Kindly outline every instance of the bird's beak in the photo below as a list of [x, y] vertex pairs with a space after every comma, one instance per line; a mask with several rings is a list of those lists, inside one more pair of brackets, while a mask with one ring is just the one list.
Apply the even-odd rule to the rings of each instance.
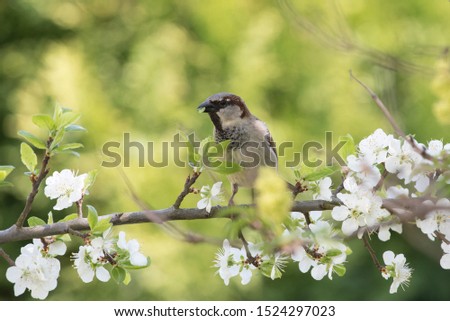
[[197, 107], [197, 111], [200, 113], [208, 113], [216, 111], [217, 108], [212, 104], [208, 101], [206, 101]]

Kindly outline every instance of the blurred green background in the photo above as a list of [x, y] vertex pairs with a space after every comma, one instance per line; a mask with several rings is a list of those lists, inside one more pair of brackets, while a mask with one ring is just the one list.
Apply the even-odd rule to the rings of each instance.
[[[2, 0], [0, 6], [0, 165], [12, 164], [17, 167], [8, 179], [16, 186], [0, 190], [0, 228], [5, 229], [15, 222], [30, 188], [19, 160], [19, 141], [16, 131], [24, 129], [40, 134], [31, 122], [31, 114], [51, 112], [55, 102], [82, 113], [81, 123], [89, 131], [71, 138], [86, 145], [80, 158], [61, 156], [51, 162], [52, 170], [70, 168], [84, 172], [99, 168], [99, 177], [85, 203], [94, 204], [101, 214], [138, 209], [118, 169], [102, 168], [102, 145], [108, 141], [122, 141], [123, 133], [130, 133], [132, 141], [156, 141], [156, 160], [160, 159], [160, 143], [171, 139], [179, 130], [196, 133], [197, 137], [204, 138], [210, 134], [212, 126], [207, 116], [198, 114], [194, 108], [208, 96], [219, 91], [229, 91], [242, 96], [254, 114], [267, 122], [276, 141], [293, 141], [298, 149], [308, 140], [324, 141], [325, 131], [332, 131], [336, 138], [349, 132], [358, 140], [380, 127], [393, 132], [364, 90], [348, 77], [350, 69], [375, 90], [389, 107], [405, 131], [414, 134], [421, 143], [436, 138], [449, 142], [449, 107], [435, 107], [441, 97], [432, 88], [437, 63], [443, 60], [449, 43], [450, 3], [444, 0], [374, 1], [347, 0], [319, 1], [219, 0], [215, 1], [59, 0]], [[387, 293], [391, 283], [381, 278], [359, 239], [349, 242], [354, 252], [349, 258], [346, 276], [318, 282], [299, 272], [295, 264], [289, 265], [282, 279], [274, 281], [255, 275], [250, 285], [242, 286], [236, 277], [227, 288], [215, 273], [212, 261], [218, 246], [209, 244], [192, 245], [180, 241], [151, 224], [121, 227], [129, 236], [140, 240], [144, 252], [152, 257], [152, 267], [134, 273], [130, 286], [98, 282], [83, 285], [67, 256], [62, 259], [63, 268], [57, 289], [49, 294], [53, 300], [450, 300], [450, 274], [439, 267], [440, 250], [438, 242], [431, 242], [414, 228], [407, 226], [403, 235], [394, 235], [390, 243], [381, 243], [375, 238], [372, 244], [380, 256], [387, 249], [404, 253], [415, 271], [409, 288], [394, 295]], [[136, 157], [129, 168], [122, 168], [140, 197], [156, 209], [170, 206], [182, 188], [188, 169], [176, 167], [172, 162], [167, 168], [139, 167]], [[226, 237], [226, 219], [175, 223], [180, 227], [220, 239]], [[0, 259], [0, 300], [14, 300], [13, 287], [4, 277], [7, 264]], [[45, 218], [54, 204], [39, 194], [31, 214]], [[1, 246], [15, 258], [26, 241]], [[195, 206], [199, 196], [189, 195], [183, 206]], [[213, 182], [209, 175], [203, 175], [196, 187]], [[238, 202], [248, 202], [248, 195], [244, 192], [238, 195]], [[56, 219], [69, 214], [68, 210], [54, 213]], [[74, 240], [68, 252], [76, 251], [79, 243]], [[17, 299], [30, 299], [28, 293]]]

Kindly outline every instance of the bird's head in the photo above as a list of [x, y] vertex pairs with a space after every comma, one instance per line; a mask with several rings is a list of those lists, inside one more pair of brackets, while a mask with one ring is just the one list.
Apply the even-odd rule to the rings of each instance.
[[197, 109], [199, 113], [208, 113], [216, 128], [220, 129], [227, 126], [232, 124], [240, 120], [251, 116], [250, 112], [247, 107], [243, 100], [239, 96], [229, 93], [218, 93], [207, 98], [204, 102], [199, 105]]

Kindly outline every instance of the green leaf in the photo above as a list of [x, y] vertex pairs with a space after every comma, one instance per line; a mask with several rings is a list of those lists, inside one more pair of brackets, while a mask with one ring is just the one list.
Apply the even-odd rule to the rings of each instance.
[[63, 129], [67, 132], [80, 131], [88, 131], [85, 128], [79, 125], [73, 124], [72, 124], [67, 126]]
[[76, 213], [72, 213], [74, 214], [70, 214], [66, 216], [62, 219], [57, 222], [65, 222], [73, 220], [78, 218], [78, 214]]
[[38, 138], [32, 134], [26, 131], [22, 130], [21, 129], [18, 133], [18, 135], [19, 135], [25, 139], [33, 146], [39, 149], [46, 149], [46, 145], [44, 141]]
[[47, 115], [36, 115], [32, 117], [32, 120], [34, 124], [43, 129], [47, 129], [47, 130], [51, 131], [55, 129], [55, 124], [51, 116]]
[[126, 285], [128, 285], [131, 281], [131, 276], [129, 272], [127, 271], [126, 270], [126, 275], [124, 281], [123, 279], [123, 284]]
[[0, 182], [5, 181], [3, 180], [7, 178], [6, 177], [16, 168], [14, 166], [6, 165], [2, 166], [0, 166]]
[[345, 143], [342, 148], [338, 151], [339, 157], [340, 155], [345, 162], [347, 161], [347, 157], [356, 153], [356, 148], [355, 143], [353, 138], [350, 134], [346, 134], [348, 135], [338, 137], [340, 142], [341, 141], [345, 142]]
[[109, 219], [100, 219], [92, 230], [92, 233], [96, 235], [100, 235], [107, 230], [112, 227], [112, 224]]
[[127, 276], [127, 271], [123, 268], [115, 265], [111, 271], [111, 275], [114, 280], [119, 284], [124, 282]]
[[37, 217], [33, 216], [31, 217], [29, 217], [27, 221], [29, 226], [32, 227], [42, 225], [46, 225], [47, 223], [43, 220]]
[[343, 277], [345, 275], [346, 271], [346, 267], [343, 265], [338, 264], [333, 266], [333, 270], [339, 277]]
[[89, 205], [87, 205], [88, 211], [88, 222], [91, 230], [93, 230], [97, 224], [98, 222], [98, 214], [96, 210], [93, 206]]
[[201, 165], [200, 162], [200, 156], [195, 150], [193, 139], [193, 133], [192, 135], [188, 135], [182, 132], [180, 133], [186, 140], [186, 141], [188, 149], [188, 161], [190, 166], [193, 167], [198, 167]]
[[62, 140], [63, 140], [65, 132], [64, 130], [58, 130], [56, 133], [55, 137], [54, 137], [50, 147], [51, 151], [52, 150], [58, 147]]
[[334, 257], [342, 254], [342, 251], [338, 249], [332, 249], [328, 251], [327, 250], [326, 255], [328, 257]]
[[32, 149], [28, 144], [22, 142], [20, 146], [20, 150], [21, 160], [22, 162], [27, 168], [30, 172], [34, 172], [35, 169], [37, 164], [37, 157], [33, 150]]
[[56, 151], [64, 151], [69, 150], [76, 149], [84, 147], [81, 143], [67, 143], [69, 144], [60, 145], [57, 149], [56, 147]]
[[328, 167], [324, 167], [316, 169], [312, 172], [307, 174], [304, 176], [304, 180], [309, 181], [316, 181], [328, 176], [329, 176], [338, 170], [339, 169], [335, 166], [331, 167], [326, 166]]
[[80, 117], [80, 114], [68, 111], [64, 113], [59, 117], [57, 124], [56, 124], [58, 129], [62, 129], [69, 125], [70, 125], [77, 121]]
[[48, 217], [47, 224], [52, 224], [54, 223], [53, 216], [53, 215], [51, 211], [48, 213]]
[[98, 170], [93, 170], [87, 173], [88, 174], [86, 178], [84, 183], [85, 187], [85, 191], [86, 190], [93, 185], [96, 179], [98, 172]]

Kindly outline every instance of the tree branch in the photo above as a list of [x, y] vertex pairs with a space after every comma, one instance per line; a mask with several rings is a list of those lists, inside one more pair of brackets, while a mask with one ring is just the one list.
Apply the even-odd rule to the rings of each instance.
[[[229, 219], [235, 217], [240, 214], [240, 209], [251, 207], [255, 205], [239, 205], [241, 206], [228, 207], [214, 206], [209, 214], [205, 209], [190, 208], [177, 208], [172, 207], [158, 210], [145, 210], [133, 212], [121, 212], [100, 216], [98, 220], [108, 220], [114, 225], [123, 225], [145, 223], [154, 223], [159, 224], [169, 221], [192, 220], [219, 218], [225, 218]], [[70, 221], [31, 227], [18, 227], [14, 225], [9, 228], [4, 230], [0, 230], [0, 244], [17, 241], [69, 233], [69, 231], [86, 231], [90, 229], [87, 218], [78, 218]], [[394, 209], [394, 213], [403, 221], [409, 221], [424, 217], [428, 212], [442, 208], [449, 209], [446, 207], [440, 207], [433, 205], [421, 204], [425, 200], [421, 198], [413, 198], [404, 200], [388, 199], [383, 200], [383, 207], [390, 209]], [[338, 200], [329, 201], [319, 200], [311, 201], [294, 201], [290, 211], [306, 213], [312, 211], [332, 210], [336, 206], [341, 205]], [[397, 211], [400, 207], [401, 211]]]
[[25, 206], [16, 223], [15, 224], [17, 228], [21, 228], [23, 225], [27, 217], [31, 210], [34, 199], [38, 192], [41, 183], [48, 173], [49, 171], [47, 167], [50, 159], [50, 154], [48, 150], [52, 142], [51, 136], [47, 141], [47, 149], [43, 158], [41, 167], [38, 177], [32, 176], [32, 189], [26, 200]]
[[184, 199], [188, 194], [192, 192], [191, 188], [198, 178], [200, 176], [201, 172], [194, 172], [193, 174], [188, 176], [185, 182], [184, 188], [177, 198], [173, 206], [175, 209], [179, 209], [180, 206]]

